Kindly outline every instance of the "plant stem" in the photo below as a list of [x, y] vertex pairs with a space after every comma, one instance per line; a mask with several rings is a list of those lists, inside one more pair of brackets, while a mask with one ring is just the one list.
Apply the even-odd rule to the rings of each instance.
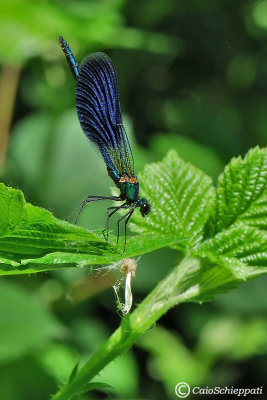
[[156, 286], [156, 287], [136, 309], [131, 315], [125, 317], [120, 326], [112, 335], [98, 350], [81, 369], [73, 379], [73, 380], [61, 388], [52, 398], [52, 400], [70, 400], [76, 395], [83, 392], [89, 381], [97, 375], [107, 364], [132, 346], [141, 335], [149, 328], [169, 309], [179, 302], [184, 302], [199, 294], [197, 286], [189, 289], [189, 277], [199, 269], [199, 261], [188, 257], [183, 259], [181, 263], [171, 271], [167, 277]]
[[0, 75], [0, 174], [4, 173], [4, 168], [6, 152], [7, 150], [9, 133], [12, 117], [15, 102], [19, 79], [20, 73], [20, 69], [14, 67], [10, 65], [3, 65]]

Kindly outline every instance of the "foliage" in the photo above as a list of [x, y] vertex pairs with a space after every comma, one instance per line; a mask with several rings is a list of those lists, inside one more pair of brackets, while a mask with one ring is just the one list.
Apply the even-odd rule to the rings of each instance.
[[[21, 288], [13, 282], [13, 283], [1, 280], [0, 285], [2, 300], [0, 304], [1, 320], [1, 334], [2, 340], [0, 346], [1, 362], [8, 360], [16, 359], [28, 353], [29, 349], [37, 347], [53, 338], [59, 338], [63, 336], [65, 330], [63, 326], [59, 324], [52, 314], [45, 309], [33, 296], [29, 296], [27, 291]], [[18, 329], [12, 329], [12, 324], [16, 326]]]
[[[89, 46], [94, 47], [104, 42], [112, 47], [138, 48], [149, 49], [161, 53], [167, 53], [179, 50], [176, 42], [162, 34], [155, 34], [127, 27], [125, 27], [120, 17], [120, 10], [123, 5], [123, 1], [111, 2], [113, 3], [105, 2], [96, 3], [90, 7], [90, 12], [87, 19], [84, 18], [84, 14], [87, 8], [85, 3], [79, 2], [74, 5], [70, 2], [62, 7], [61, 1], [51, 3], [47, 1], [41, 1], [33, 2], [26, 1], [27, 5], [20, 1], [16, 0], [11, 0], [10, 2], [1, 5], [0, 31], [1, 35], [5, 35], [6, 40], [1, 42], [1, 53], [5, 55], [6, 59], [16, 64], [22, 63], [30, 57], [40, 55], [45, 56], [44, 51], [44, 47], [40, 45], [42, 43], [47, 45], [49, 41], [51, 48], [56, 45], [53, 39], [59, 35], [59, 28], [67, 36], [73, 36], [76, 31], [77, 39], [80, 43], [83, 41], [90, 41]], [[18, 25], [16, 30], [11, 29], [13, 24]], [[25, 12], [25, 6], [27, 6], [27, 12]], [[49, 18], [50, 24], [46, 23]], [[13, 45], [16, 40], [16, 46]], [[80, 28], [82, 23], [83, 29]]]
[[[1, 237], [0, 242], [1, 260], [1, 275], [12, 274], [33, 273], [63, 267], [67, 265], [72, 266], [76, 265], [81, 267], [90, 264], [108, 264], [116, 261], [121, 258], [121, 254], [117, 252], [115, 247], [106, 243], [102, 235], [98, 233], [91, 232], [53, 217], [51, 213], [45, 210], [26, 203], [21, 191], [9, 188], [1, 184], [1, 194], [0, 198], [1, 204], [0, 218], [1, 222]], [[148, 237], [145, 235], [137, 239], [142, 247], [136, 247], [136, 238], [130, 240], [126, 255], [135, 256], [167, 245], [177, 240], [173, 238], [154, 235]]]
[[[1, 239], [10, 246], [7, 254], [1, 246], [1, 289], [0, 343], [4, 358], [0, 358], [0, 397], [6, 400], [46, 400], [72, 377], [108, 338], [122, 320], [117, 311], [112, 286], [120, 273], [113, 275], [121, 255], [112, 244], [105, 244], [101, 231], [106, 223], [105, 203], [87, 206], [78, 223], [91, 231], [69, 225], [34, 206], [40, 206], [62, 219], [88, 194], [108, 195], [110, 182], [101, 159], [94, 154], [81, 131], [74, 105], [74, 83], [58, 44], [58, 34], [66, 37], [79, 63], [91, 51], [105, 51], [113, 60], [118, 73], [121, 103], [124, 120], [134, 154], [136, 172], [143, 190], [150, 191], [150, 169], [154, 185], [160, 188], [153, 172], [160, 175], [166, 164], [152, 164], [162, 159], [172, 147], [181, 157], [177, 162], [181, 168], [186, 168], [185, 161], [193, 164], [213, 179], [214, 204], [221, 204], [210, 211], [208, 221], [194, 238], [175, 236], [178, 212], [188, 233], [194, 228], [186, 224], [175, 196], [168, 199], [163, 194], [153, 192], [151, 199], [157, 198], [159, 212], [156, 217], [153, 203], [151, 224], [164, 223], [164, 216], [168, 216], [172, 232], [149, 231], [148, 219], [140, 218], [138, 209], [131, 224], [135, 236], [128, 230], [127, 252], [138, 257], [137, 275], [133, 281], [133, 309], [178, 265], [189, 251], [193, 262], [191, 281], [183, 280], [183, 288], [198, 281], [190, 301], [172, 309], [136, 342], [133, 349], [106, 366], [87, 389], [97, 387], [100, 381], [112, 386], [116, 398], [152, 399], [173, 398], [175, 385], [180, 381], [200, 386], [257, 387], [265, 382], [267, 347], [266, 343], [267, 276], [247, 280], [265, 271], [264, 197], [255, 191], [256, 199], [250, 198], [251, 179], [244, 198], [238, 198], [239, 185], [236, 181], [232, 204], [223, 194], [231, 181], [231, 169], [235, 169], [243, 184], [247, 180], [245, 160], [238, 157], [226, 175], [220, 178], [221, 191], [214, 189], [219, 174], [232, 157], [245, 154], [249, 148], [266, 146], [267, 64], [266, 42], [267, 28], [266, 0], [235, 2], [221, 0], [180, 2], [173, 0], [148, 0], [137, 5], [136, 1], [62, 0], [12, 0], [0, 3], [0, 180], [12, 191], [11, 187], [22, 190], [28, 203], [17, 193], [17, 210], [11, 219], [14, 227], [17, 217], [24, 215], [24, 228], [15, 228], [16, 233], [29, 235], [21, 247], [15, 235]], [[26, 215], [33, 215], [34, 209], [41, 219], [41, 233], [36, 224], [27, 223]], [[99, 397], [92, 391], [78, 396], [82, 400]], [[235, 204], [243, 210], [242, 215], [234, 213]], [[127, 337], [128, 327], [126, 323], [123, 335]], [[98, 254], [87, 254], [94, 247]], [[167, 175], [176, 182], [175, 173]], [[146, 163], [146, 173], [140, 173]], [[111, 225], [115, 233], [115, 218]], [[202, 302], [213, 297], [213, 302]]]
[[[140, 236], [132, 236], [128, 243], [126, 257], [133, 257], [164, 246], [169, 246], [179, 250], [182, 260], [156, 287], [114, 334], [82, 368], [74, 373], [70, 381], [52, 398], [57, 399], [69, 399], [85, 390], [88, 381], [94, 377], [111, 359], [130, 347], [143, 332], [171, 307], [178, 303], [192, 301], [204, 302], [215, 295], [227, 291], [240, 283], [253, 277], [267, 273], [266, 197], [267, 193], [267, 150], [256, 148], [249, 151], [244, 159], [238, 158], [232, 160], [225, 168], [219, 178], [217, 189], [213, 187], [211, 179], [195, 167], [179, 158], [172, 150], [162, 162], [147, 166], [141, 176], [144, 196], [149, 199], [152, 205], [152, 211], [145, 220], [135, 212], [132, 227]], [[45, 210], [26, 203], [21, 192], [1, 185], [1, 248], [2, 274], [30, 273], [72, 265], [82, 266], [88, 264], [107, 264], [118, 261], [121, 257], [112, 244], [107, 244], [97, 232], [90, 232], [57, 219]], [[127, 326], [127, 337], [123, 335]]]

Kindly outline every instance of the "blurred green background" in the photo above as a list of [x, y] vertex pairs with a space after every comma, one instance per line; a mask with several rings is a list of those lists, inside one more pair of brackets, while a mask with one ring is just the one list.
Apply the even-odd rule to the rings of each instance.
[[[58, 43], [58, 36], [62, 35], [69, 43], [79, 63], [89, 52], [103, 51], [112, 57], [118, 71], [121, 103], [126, 127], [132, 144], [137, 173], [148, 162], [160, 160], [170, 148], [176, 149], [181, 157], [202, 169], [215, 180], [231, 157], [244, 154], [250, 147], [267, 145], [267, 0], [250, 1], [210, 0], [201, 1], [157, 0], [136, 1], [132, 0], [97, 1], [75, 0], [10, 0], [0, 3], [0, 157], [1, 181], [23, 190], [29, 202], [49, 209], [58, 217], [63, 218], [88, 194], [109, 194], [112, 183], [107, 176], [104, 164], [92, 149], [81, 131], [75, 111], [74, 82]], [[197, 386], [259, 387], [266, 382], [267, 360], [266, 277], [250, 282], [208, 304], [186, 304], [171, 310], [155, 327], [145, 334], [132, 351], [109, 365], [97, 379], [111, 384], [114, 388], [113, 397], [120, 399], [175, 399], [174, 387], [181, 380]], [[93, 278], [89, 268], [63, 270], [31, 276], [0, 278], [0, 398], [7, 400], [45, 400], [61, 383], [66, 381], [75, 363], [84, 361], [110, 335], [120, 322], [111, 285], [112, 278], [99, 274]], [[165, 249], [140, 258], [134, 285], [134, 301], [137, 305], [176, 262], [176, 253]], [[79, 224], [92, 229], [105, 227], [105, 205], [91, 205], [83, 214]], [[84, 399], [106, 398], [99, 391], [79, 398]]]

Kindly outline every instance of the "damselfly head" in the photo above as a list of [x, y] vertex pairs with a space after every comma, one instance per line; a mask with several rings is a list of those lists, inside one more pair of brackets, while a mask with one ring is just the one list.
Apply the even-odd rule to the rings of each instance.
[[150, 210], [150, 206], [149, 202], [146, 199], [142, 198], [144, 199], [140, 199], [139, 202], [140, 211], [143, 217], [145, 217], [148, 213], [149, 215]]

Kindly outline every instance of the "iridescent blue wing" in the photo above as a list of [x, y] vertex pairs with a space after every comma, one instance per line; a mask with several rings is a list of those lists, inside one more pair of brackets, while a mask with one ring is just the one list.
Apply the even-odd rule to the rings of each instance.
[[126, 132], [123, 125], [119, 99], [117, 78], [115, 68], [110, 58], [103, 53], [95, 53], [88, 56], [82, 63], [79, 68], [79, 74], [76, 85], [76, 106], [79, 120], [84, 132], [102, 156], [108, 168], [116, 172], [121, 176], [125, 174], [129, 176], [134, 175], [134, 165], [132, 153]]

